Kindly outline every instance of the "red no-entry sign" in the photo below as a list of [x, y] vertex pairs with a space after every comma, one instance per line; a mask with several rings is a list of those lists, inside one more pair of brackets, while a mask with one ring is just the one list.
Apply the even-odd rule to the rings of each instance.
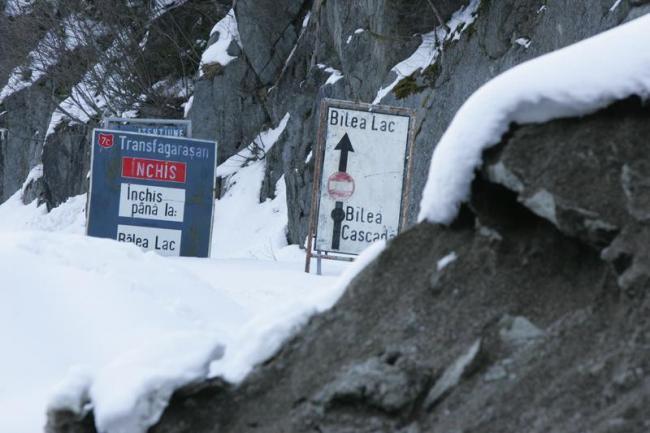
[[355, 190], [355, 182], [350, 174], [343, 172], [337, 172], [329, 176], [327, 185], [328, 193], [333, 200], [344, 200], [350, 198], [353, 194]]

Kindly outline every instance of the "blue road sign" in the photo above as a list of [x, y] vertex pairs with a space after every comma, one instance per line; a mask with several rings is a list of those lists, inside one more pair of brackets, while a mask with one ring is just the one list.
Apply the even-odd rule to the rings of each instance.
[[106, 118], [103, 122], [103, 128], [108, 129], [127, 131], [148, 134], [168, 136], [179, 137], [192, 137], [191, 120], [169, 119], [141, 119], [119, 118]]
[[133, 243], [146, 250], [152, 250], [166, 256], [182, 256], [209, 257], [210, 250], [214, 203], [216, 156], [216, 143], [212, 141], [143, 134], [117, 130], [95, 129], [93, 133], [91, 176], [87, 222], [87, 235]]

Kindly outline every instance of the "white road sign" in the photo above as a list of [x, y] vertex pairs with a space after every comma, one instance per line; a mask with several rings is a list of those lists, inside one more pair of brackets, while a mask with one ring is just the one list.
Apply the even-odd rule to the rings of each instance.
[[404, 205], [403, 200], [408, 169], [407, 158], [410, 148], [410, 134], [413, 123], [413, 114], [408, 110], [385, 107], [373, 107], [363, 104], [353, 104], [349, 102], [326, 100], [322, 108], [325, 112], [321, 119], [326, 123], [321, 126], [321, 152], [316, 171], [319, 176], [315, 247], [318, 252], [358, 254], [373, 242], [394, 237], [398, 234], [403, 218]]
[[173, 188], [134, 184], [126, 183], [122, 183], [120, 192], [119, 213], [119, 217], [136, 218], [166, 221], [183, 222], [184, 218], [184, 212], [186, 191], [182, 188]]

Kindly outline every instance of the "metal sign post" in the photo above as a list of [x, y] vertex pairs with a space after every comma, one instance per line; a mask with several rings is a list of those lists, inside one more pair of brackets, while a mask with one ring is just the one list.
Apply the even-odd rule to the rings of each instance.
[[106, 129], [128, 131], [146, 134], [177, 137], [192, 137], [192, 126], [190, 120], [170, 119], [143, 119], [121, 118], [112, 117], [103, 119], [103, 128]]
[[317, 258], [317, 271], [320, 275], [321, 259], [350, 261], [373, 242], [383, 239], [387, 240], [395, 237], [406, 223], [407, 200], [410, 183], [415, 117], [414, 112], [408, 109], [325, 99], [321, 102], [320, 121], [316, 155], [305, 271], [309, 273], [312, 257]]
[[182, 256], [209, 257], [210, 251], [214, 205], [216, 154], [216, 143], [211, 141], [143, 134], [126, 131], [95, 129], [93, 133], [91, 164], [91, 177], [87, 218], [87, 235], [133, 243], [146, 250], [151, 250], [165, 256]]

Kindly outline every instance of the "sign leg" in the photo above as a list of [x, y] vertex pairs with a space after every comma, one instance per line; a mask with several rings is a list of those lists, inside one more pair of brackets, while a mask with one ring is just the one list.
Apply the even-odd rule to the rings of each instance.
[[307, 251], [306, 256], [305, 267], [305, 271], [306, 273], [310, 273], [311, 257], [311, 255], [309, 251]]
[[317, 258], [317, 275], [322, 275], [322, 260], [320, 256], [320, 254]]
[[312, 238], [311, 225], [310, 227], [310, 232], [308, 236], [306, 248], [306, 254], [305, 271], [306, 273], [310, 273], [311, 262], [312, 254]]

